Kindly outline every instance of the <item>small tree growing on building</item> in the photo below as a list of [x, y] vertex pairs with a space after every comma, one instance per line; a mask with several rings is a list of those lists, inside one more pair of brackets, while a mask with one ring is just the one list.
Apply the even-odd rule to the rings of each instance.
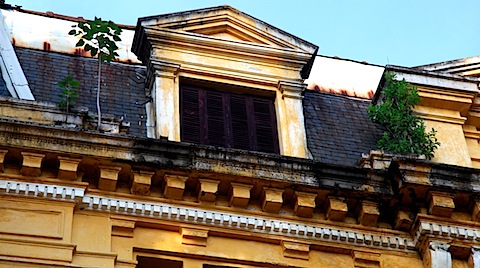
[[436, 131], [432, 128], [429, 132], [425, 132], [425, 125], [422, 119], [413, 113], [413, 107], [420, 103], [421, 99], [419, 95], [416, 87], [408, 83], [404, 80], [396, 80], [396, 75], [387, 72], [385, 75], [385, 86], [383, 92], [383, 98], [380, 103], [372, 104], [367, 108], [368, 116], [373, 122], [382, 125], [386, 130], [377, 142], [377, 146], [381, 149], [392, 153], [413, 154], [425, 155], [429, 160], [434, 156], [434, 152], [440, 144], [435, 136]]
[[64, 80], [57, 82], [58, 86], [62, 89], [61, 93], [59, 94], [60, 100], [57, 104], [60, 108], [65, 108], [66, 110], [67, 116], [69, 113], [70, 108], [74, 105], [74, 103], [78, 96], [77, 90], [79, 86], [79, 81], [75, 80], [72, 76], [68, 75]]
[[115, 51], [118, 49], [116, 42], [121, 41], [120, 35], [123, 30], [111, 21], [104, 21], [100, 18], [95, 17], [94, 21], [80, 22], [72, 27], [74, 28], [67, 34], [76, 36], [80, 36], [80, 38], [76, 45], [78, 47], [83, 47], [85, 51], [90, 52], [93, 57], [98, 56], [98, 70], [97, 97], [96, 99], [98, 118], [97, 130], [100, 130], [101, 122], [100, 92], [101, 86], [101, 67], [103, 62], [110, 62], [115, 59], [118, 55]]

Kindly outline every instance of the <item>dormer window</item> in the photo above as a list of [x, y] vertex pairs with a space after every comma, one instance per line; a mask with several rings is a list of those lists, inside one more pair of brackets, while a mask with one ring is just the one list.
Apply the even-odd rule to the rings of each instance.
[[302, 103], [302, 93], [307, 86], [302, 82], [309, 75], [318, 47], [228, 6], [222, 6], [181, 13], [175, 13], [149, 17], [139, 19], [132, 46], [132, 50], [147, 67], [146, 84], [147, 94], [152, 100], [146, 103], [147, 117], [147, 138], [165, 138], [171, 141], [180, 141], [280, 154], [286, 156], [306, 158], [310, 157], [307, 145]]
[[181, 140], [187, 142], [241, 149], [273, 153], [279, 153], [277, 127], [273, 97], [261, 96], [220, 90], [188, 85], [180, 85], [180, 110]]

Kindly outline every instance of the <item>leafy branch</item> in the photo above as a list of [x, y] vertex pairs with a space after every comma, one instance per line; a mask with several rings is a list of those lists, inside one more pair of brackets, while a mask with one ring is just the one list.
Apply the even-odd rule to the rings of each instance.
[[96, 98], [97, 105], [98, 121], [97, 130], [100, 130], [101, 122], [100, 92], [101, 84], [101, 66], [103, 62], [110, 62], [119, 56], [115, 51], [119, 49], [116, 42], [121, 41], [120, 35], [123, 30], [111, 21], [104, 21], [100, 18], [95, 17], [94, 21], [80, 22], [72, 27], [74, 28], [67, 34], [75, 36], [80, 36], [80, 40], [76, 43], [76, 47], [83, 47], [87, 52], [89, 51], [93, 57], [98, 56], [98, 79], [97, 100]]
[[68, 75], [64, 80], [57, 82], [58, 86], [62, 89], [61, 93], [57, 95], [61, 98], [61, 101], [57, 102], [57, 105], [62, 108], [66, 108], [67, 115], [69, 112], [69, 110], [73, 105], [78, 96], [77, 90], [79, 86], [79, 81], [75, 80], [72, 76]]
[[419, 104], [421, 100], [416, 87], [408, 83], [404, 80], [399, 81], [394, 74], [386, 72], [385, 75], [385, 87], [383, 93], [384, 95], [381, 103], [375, 105], [371, 104], [367, 109], [368, 116], [372, 122], [382, 125], [386, 130], [377, 142], [377, 146], [381, 149], [392, 153], [419, 154], [425, 155], [429, 159], [433, 158], [434, 152], [440, 144], [435, 136], [436, 131], [432, 128], [428, 133], [425, 130], [425, 126], [424, 122], [421, 118], [414, 114], [412, 110], [415, 105]]

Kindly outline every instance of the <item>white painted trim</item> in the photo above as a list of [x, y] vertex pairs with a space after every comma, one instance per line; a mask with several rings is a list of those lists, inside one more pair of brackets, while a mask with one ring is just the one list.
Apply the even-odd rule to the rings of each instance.
[[81, 188], [64, 186], [35, 183], [26, 182], [12, 181], [0, 180], [0, 193], [12, 194], [30, 196], [37, 197], [41, 197], [66, 200], [73, 200], [80, 201], [83, 196], [84, 198], [85, 190]]
[[226, 227], [250, 231], [260, 233], [274, 234], [279, 234], [296, 238], [305, 238], [345, 244], [401, 251], [416, 251], [415, 245], [410, 238], [403, 238], [396, 236], [387, 236], [373, 235], [366, 232], [361, 232], [349, 230], [344, 230], [336, 227], [307, 224], [300, 222], [291, 222], [276, 220], [255, 216], [249, 216], [232, 213], [185, 207], [163, 203], [155, 203], [90, 195], [86, 194], [83, 198], [81, 206], [85, 209], [95, 210], [165, 219], [183, 222], [189, 222], [213, 226]]
[[473, 228], [428, 222], [422, 220], [413, 238], [390, 235], [373, 234], [365, 231], [347, 229], [321, 224], [311, 224], [302, 222], [275, 220], [259, 216], [247, 215], [175, 205], [158, 202], [148, 202], [86, 194], [84, 188], [37, 183], [4, 180], [0, 180], [0, 194], [19, 195], [62, 200], [74, 200], [81, 203], [80, 206], [85, 209], [133, 215], [177, 221], [195, 223], [210, 226], [227, 227], [259, 233], [288, 236], [294, 238], [307, 239], [351, 245], [407, 252], [416, 252], [425, 236], [457, 239], [480, 243], [480, 230]]
[[2, 74], [2, 76], [10, 93], [12, 97], [21, 99], [30, 100], [35, 100], [35, 99], [30, 89], [27, 81], [10, 40], [10, 35], [4, 20], [3, 12], [4, 11], [0, 10], [0, 67]]

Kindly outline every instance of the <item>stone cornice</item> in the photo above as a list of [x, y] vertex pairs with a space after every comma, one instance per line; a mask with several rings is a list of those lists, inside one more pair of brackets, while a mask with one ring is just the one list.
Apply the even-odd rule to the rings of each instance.
[[254, 56], [256, 60], [263, 60], [267, 61], [275, 59], [281, 59], [287, 63], [302, 65], [307, 63], [312, 56], [312, 54], [304, 51], [288, 48], [274, 47], [262, 44], [247, 42], [229, 40], [198, 34], [167, 29], [157, 29], [153, 27], [145, 27], [146, 36], [156, 45], [172, 45], [176, 47], [181, 46], [186, 46], [197, 51], [200, 50], [213, 51], [217, 54], [225, 53], [231, 56], [235, 55], [235, 56], [243, 58], [249, 58]]

